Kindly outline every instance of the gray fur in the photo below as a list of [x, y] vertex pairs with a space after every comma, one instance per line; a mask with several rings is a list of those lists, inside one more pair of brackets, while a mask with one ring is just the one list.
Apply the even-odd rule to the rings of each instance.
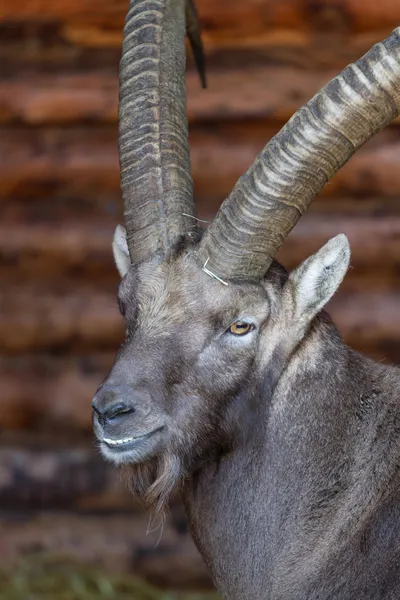
[[[162, 509], [176, 483], [181, 486], [192, 534], [225, 600], [394, 600], [400, 598], [400, 444], [399, 369], [376, 364], [346, 347], [326, 313], [320, 311], [339, 285], [350, 261], [347, 238], [338, 235], [290, 275], [275, 261], [263, 281], [231, 282], [225, 287], [202, 272], [192, 248], [181, 248], [178, 254], [163, 261], [157, 259], [130, 267], [120, 284], [119, 299], [128, 334], [110, 373], [93, 400], [98, 415], [93, 421], [103, 456], [131, 472], [132, 486], [152, 508]], [[154, 430], [152, 437], [138, 439], [128, 450], [112, 448], [103, 441], [142, 436]], [[236, 319], [246, 319], [255, 326], [247, 335], [238, 337], [228, 331]], [[124, 409], [109, 418], [103, 415], [119, 402]]]

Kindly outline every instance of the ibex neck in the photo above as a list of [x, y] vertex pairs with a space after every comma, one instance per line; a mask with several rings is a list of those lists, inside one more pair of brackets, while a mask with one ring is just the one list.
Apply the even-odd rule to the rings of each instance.
[[[232, 450], [199, 469], [186, 484], [184, 497], [194, 538], [224, 597], [233, 600], [315, 599], [327, 597], [323, 590], [334, 590], [333, 597], [343, 600], [400, 597], [400, 564], [397, 539], [400, 535], [399, 480], [400, 447], [397, 424], [400, 420], [398, 402], [391, 391], [400, 387], [400, 371], [375, 364], [348, 349], [323, 317], [292, 356], [277, 380], [271, 395], [254, 395], [249, 398], [251, 416], [245, 421], [246, 435], [238, 435]], [[394, 596], [380, 596], [379, 582], [391, 580], [390, 567], [394, 560], [397, 566]], [[357, 577], [358, 571], [365, 574], [362, 582]], [[381, 549], [386, 561], [378, 560]], [[365, 572], [366, 559], [371, 569]], [[240, 425], [243, 413], [235, 421]]]

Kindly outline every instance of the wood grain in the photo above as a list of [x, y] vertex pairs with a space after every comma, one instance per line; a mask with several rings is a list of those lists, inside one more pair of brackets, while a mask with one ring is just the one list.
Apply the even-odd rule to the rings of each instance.
[[[273, 28], [281, 27], [299, 30], [319, 29], [334, 25], [353, 31], [362, 31], [384, 27], [395, 27], [400, 18], [400, 6], [391, 0], [383, 0], [378, 4], [372, 0], [365, 0], [362, 4], [356, 0], [313, 2], [304, 3], [300, 0], [249, 0], [245, 3], [235, 0], [220, 0], [217, 4], [212, 0], [198, 0], [198, 9], [205, 31], [212, 30], [222, 36], [228, 32], [232, 34], [242, 31], [255, 33]], [[32, 19], [44, 21], [54, 19], [67, 21], [78, 20], [82, 23], [102, 23], [117, 29], [122, 28], [128, 5], [127, 0], [116, 0], [111, 4], [105, 0], [59, 0], [55, 3], [48, 0], [21, 0], [17, 3], [7, 0], [3, 0], [0, 11], [0, 19], [5, 21], [11, 19], [15, 20]]]
[[0, 378], [1, 384], [0, 407], [0, 428], [4, 431], [26, 430], [49, 434], [51, 432], [57, 436], [70, 432], [88, 432], [91, 436], [92, 418], [91, 401], [96, 391], [113, 364], [114, 355], [110, 353], [100, 353], [96, 350], [94, 354], [83, 354], [78, 351], [68, 355], [36, 352], [21, 354], [17, 356], [7, 355], [0, 356]]
[[[99, 198], [120, 199], [117, 129], [111, 126], [100, 128], [71, 127], [66, 129], [55, 128], [25, 129], [8, 130], [0, 139], [0, 198], [10, 198], [37, 197], [45, 194], [53, 198]], [[204, 123], [193, 127], [190, 133], [192, 169], [197, 200], [205, 204], [223, 200], [229, 194], [239, 177], [250, 165], [269, 139], [278, 131], [279, 127], [262, 121]], [[342, 195], [367, 196], [397, 196], [400, 189], [400, 171], [397, 167], [400, 148], [400, 128], [394, 127], [383, 131], [370, 141], [347, 163], [324, 189], [323, 195], [337, 197]]]
[[3, 510], [12, 510], [27, 511], [31, 510], [60, 509], [80, 511], [130, 511], [139, 509], [138, 502], [129, 490], [128, 482], [120, 471], [101, 458], [92, 439], [82, 440], [73, 436], [59, 436], [55, 439], [48, 430], [47, 434], [41, 433], [34, 436], [26, 433], [3, 435], [0, 447], [0, 505]]
[[124, 331], [123, 320], [119, 313], [116, 300], [116, 291], [114, 285], [108, 289], [89, 283], [75, 287], [64, 281], [42, 286], [40, 281], [29, 285], [9, 286], [0, 293], [0, 352], [15, 353], [28, 350], [50, 349], [59, 351], [68, 349], [77, 351], [92, 348], [101, 349], [117, 348], [123, 339]]
[[[385, 38], [395, 26], [356, 32], [345, 31], [333, 23], [329, 29], [300, 31], [288, 28], [273, 28], [257, 33], [245, 30], [222, 33], [218, 30], [206, 30], [203, 35], [207, 60], [207, 70], [211, 75], [215, 69], [222, 72], [226, 69], [264, 67], [268, 65], [300, 69], [305, 73], [310, 70], [333, 70], [337, 73], [364, 54], [376, 43]], [[79, 73], [88, 69], [95, 73], [108, 69], [108, 73], [117, 76], [122, 40], [122, 28], [114, 28], [94, 22], [82, 23], [79, 19], [65, 23], [55, 20], [38, 21], [29, 19], [0, 21], [0, 57], [4, 77], [14, 78], [16, 74], [29, 76], [33, 70], [36, 74], [50, 73], [56, 76], [69, 73], [73, 70]], [[193, 57], [188, 51], [188, 67], [194, 69]]]
[[[187, 85], [188, 99], [187, 106], [189, 121], [193, 123], [204, 120], [211, 121], [226, 121], [234, 119], [265, 119], [284, 123], [323, 86], [338, 74], [338, 70], [308, 70], [287, 66], [272, 66], [267, 63], [263, 65], [208, 69], [208, 87], [205, 91], [200, 89], [197, 73], [190, 69], [187, 75]], [[118, 96], [118, 76], [107, 71], [98, 73], [90, 71], [81, 73], [59, 74], [38, 74], [4, 80], [0, 90], [0, 124], [18, 123], [33, 125], [62, 124], [83, 122], [88, 123], [114, 123], [117, 128]]]

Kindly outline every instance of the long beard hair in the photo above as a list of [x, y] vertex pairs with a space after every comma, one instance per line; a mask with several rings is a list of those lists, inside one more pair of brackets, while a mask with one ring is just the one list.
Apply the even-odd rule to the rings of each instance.
[[183, 476], [183, 468], [182, 461], [174, 453], [165, 453], [144, 463], [129, 465], [124, 468], [124, 474], [130, 489], [151, 511], [158, 514], [163, 518], [167, 504], [174, 489]]
[[128, 465], [124, 466], [124, 475], [127, 481], [129, 489], [141, 500], [148, 509], [164, 519], [167, 504], [174, 490], [180, 483], [182, 488], [185, 480], [195, 470], [201, 467], [204, 463], [212, 461], [223, 449], [230, 449], [227, 439], [231, 439], [232, 431], [225, 431], [221, 424], [223, 420], [222, 412], [207, 407], [207, 421], [199, 416], [198, 421], [203, 425], [196, 431], [186, 432], [177, 436], [162, 453], [142, 463]]

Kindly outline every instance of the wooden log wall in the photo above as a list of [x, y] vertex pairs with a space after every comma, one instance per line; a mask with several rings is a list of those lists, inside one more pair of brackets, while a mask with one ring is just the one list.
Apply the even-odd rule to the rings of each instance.
[[[158, 583], [189, 586], [210, 585], [209, 576], [188, 537], [181, 509], [176, 506], [157, 551], [151, 551], [154, 540], [144, 537], [145, 518], [131, 498], [118, 473], [99, 460], [91, 440], [91, 397], [110, 366], [124, 330], [114, 297], [118, 277], [112, 261], [111, 238], [121, 214], [117, 144], [117, 74], [123, 26], [128, 0], [2, 0], [0, 7], [0, 491], [1, 517], [0, 555], [14, 561], [22, 552], [56, 549], [85, 560], [140, 573]], [[188, 107], [195, 195], [201, 218], [209, 219], [262, 147], [300, 105], [343, 68], [400, 25], [400, 2], [389, 0], [198, 0], [207, 57], [209, 89], [201, 90], [190, 56], [188, 60]], [[352, 269], [329, 307], [344, 337], [352, 346], [381, 360], [400, 363], [400, 281], [400, 127], [397, 121], [358, 152], [325, 189], [321, 198], [298, 224], [278, 257], [291, 268], [337, 233], [346, 232], [352, 245]]]

